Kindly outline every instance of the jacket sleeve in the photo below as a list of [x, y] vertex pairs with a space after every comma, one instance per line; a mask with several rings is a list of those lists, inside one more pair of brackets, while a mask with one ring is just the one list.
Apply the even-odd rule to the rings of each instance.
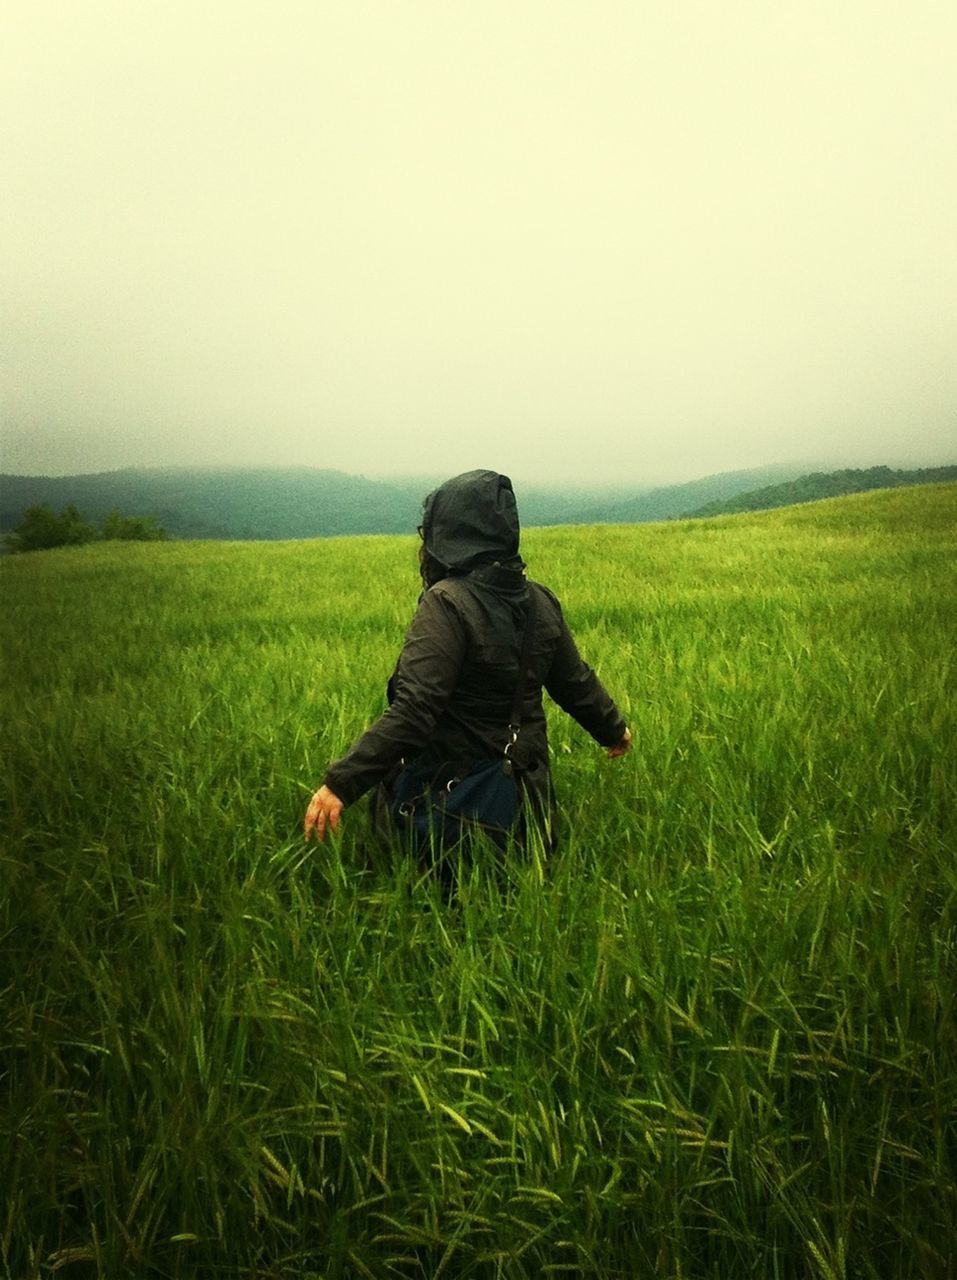
[[346, 804], [352, 803], [388, 775], [404, 756], [416, 753], [428, 740], [457, 683], [466, 651], [467, 639], [465, 627], [447, 594], [431, 590], [423, 596], [406, 638], [392, 684], [392, 702], [388, 709], [356, 742], [342, 758], [328, 767], [324, 781]]
[[549, 672], [545, 680], [545, 688], [557, 704], [570, 715], [602, 746], [611, 747], [621, 742], [627, 726], [621, 713], [594, 671], [581, 657], [574, 639], [561, 613], [557, 600], [550, 596], [559, 610], [560, 629]]

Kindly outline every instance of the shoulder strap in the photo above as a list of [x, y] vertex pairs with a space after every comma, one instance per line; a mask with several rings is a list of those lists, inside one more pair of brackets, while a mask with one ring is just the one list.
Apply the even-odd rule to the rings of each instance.
[[519, 675], [512, 706], [509, 724], [509, 740], [504, 753], [507, 757], [517, 740], [521, 725], [521, 716], [525, 690], [527, 683], [528, 668], [536, 613], [536, 602], [533, 588], [530, 583], [528, 590], [528, 601], [527, 616], [519, 664]]

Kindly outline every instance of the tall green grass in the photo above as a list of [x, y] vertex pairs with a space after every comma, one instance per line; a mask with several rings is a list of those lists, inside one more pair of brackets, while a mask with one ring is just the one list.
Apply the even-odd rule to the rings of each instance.
[[559, 592], [582, 649], [627, 711], [637, 750], [612, 763], [560, 713], [550, 723], [563, 829], [562, 852], [473, 864], [451, 904], [401, 857], [377, 854], [362, 806], [349, 810], [339, 842], [307, 850], [300, 838], [302, 811], [325, 766], [374, 716], [417, 593], [413, 539], [356, 539], [309, 543], [104, 545], [7, 559], [2, 568], [4, 837], [0, 859], [0, 1267], [4, 1276], [493, 1277], [946, 1277], [957, 1255], [957, 1105], [954, 635], [957, 618], [957, 487], [943, 486], [857, 497], [774, 513], [654, 526], [529, 530], [523, 544], [532, 572]]

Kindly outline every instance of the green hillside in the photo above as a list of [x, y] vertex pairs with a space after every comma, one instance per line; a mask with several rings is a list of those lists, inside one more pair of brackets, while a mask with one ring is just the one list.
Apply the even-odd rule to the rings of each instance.
[[612, 762], [554, 706], [548, 711], [563, 847], [546, 863], [539, 849], [472, 866], [452, 903], [399, 852], [377, 852], [363, 804], [349, 809], [337, 842], [304, 847], [301, 814], [324, 769], [384, 706], [384, 685], [418, 594], [414, 536], [319, 541], [99, 543], [2, 561], [0, 775], [4, 820], [0, 838], [0, 1275], [7, 1277], [399, 1277], [772, 1277], [787, 1280], [943, 1280], [957, 1255], [954, 1102], [957, 1073], [957, 772], [952, 640], [957, 629], [957, 483], [877, 492], [728, 519], [528, 530], [522, 543], [533, 574], [556, 589], [583, 652], [624, 706], [637, 746], [630, 758]]
[[644, 523], [681, 517], [691, 508], [713, 502], [718, 504], [740, 492], [795, 479], [805, 468], [792, 465], [779, 464], [756, 468], [718, 473], [688, 482], [654, 488], [647, 492], [633, 493], [618, 501], [608, 500], [581, 510], [579, 522], [606, 523]]
[[709, 517], [717, 515], [769, 509], [873, 490], [957, 481], [957, 465], [905, 471], [880, 466], [866, 469], [846, 469], [827, 473], [817, 472], [803, 475], [796, 479], [744, 492], [682, 512], [682, 517]]
[[[419, 523], [422, 499], [445, 475], [376, 481], [336, 471], [311, 468], [231, 468], [227, 469], [130, 469], [86, 475], [51, 477], [0, 475], [0, 530], [13, 530], [29, 507], [48, 506], [58, 511], [71, 502], [97, 523], [112, 510], [152, 516], [175, 537], [262, 540], [408, 532]], [[527, 526], [582, 522], [635, 497], [637, 485], [620, 486], [531, 487], [521, 490], [521, 514]], [[753, 484], [764, 472], [749, 472], [737, 482], [737, 488]], [[729, 491], [707, 488], [706, 494]]]
[[[153, 518], [174, 537], [265, 540], [408, 532], [418, 525], [422, 498], [444, 475], [376, 481], [338, 471], [304, 468], [130, 469], [95, 474], [57, 477], [0, 476], [0, 531], [14, 529], [28, 507], [48, 506], [57, 512], [70, 503], [97, 524], [112, 510]], [[725, 498], [773, 480], [793, 479], [800, 471], [793, 467], [765, 467], [718, 474], [688, 483], [651, 489], [636, 482], [599, 486], [519, 486], [520, 509], [525, 526], [611, 522], [631, 523], [671, 518], [701, 503]]]
[[153, 517], [176, 538], [280, 539], [343, 535], [373, 531], [382, 533], [403, 532], [415, 527], [422, 504], [419, 483], [381, 483], [336, 471], [307, 468], [233, 468], [229, 469], [131, 469], [87, 475], [55, 477], [0, 476], [0, 528], [13, 528], [27, 507], [46, 504], [57, 510], [71, 502], [96, 522], [112, 510]]

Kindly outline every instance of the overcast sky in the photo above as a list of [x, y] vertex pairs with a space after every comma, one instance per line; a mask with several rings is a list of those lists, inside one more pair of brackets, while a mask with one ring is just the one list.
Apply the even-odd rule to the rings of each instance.
[[302, 464], [376, 475], [492, 467], [528, 480], [668, 480], [778, 461], [930, 464], [957, 460], [957, 7], [952, 0], [469, 0], [150, 0], [7, 1], [0, 52], [0, 353], [2, 360], [2, 470], [54, 474], [138, 465]]

